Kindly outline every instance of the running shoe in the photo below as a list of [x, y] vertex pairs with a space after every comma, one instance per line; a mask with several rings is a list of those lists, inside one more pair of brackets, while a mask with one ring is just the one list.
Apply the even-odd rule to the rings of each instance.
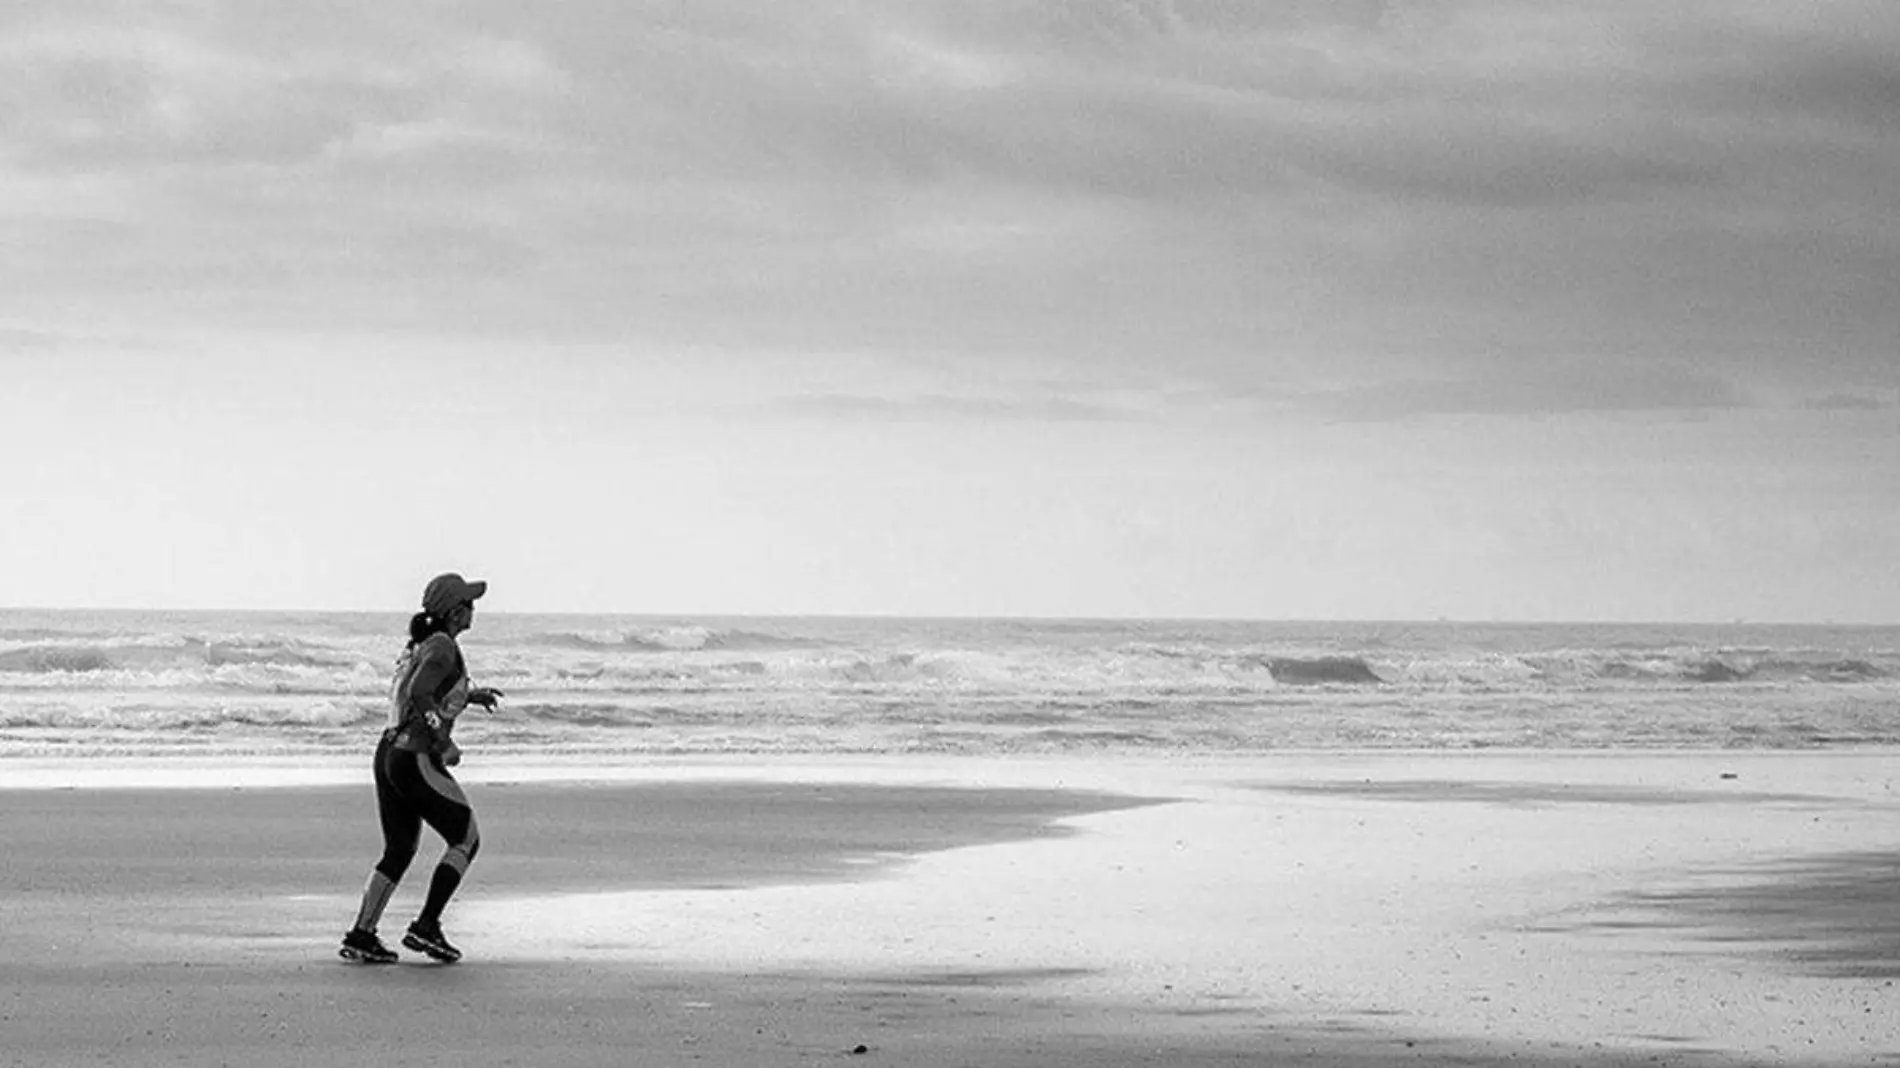
[[375, 932], [352, 928], [343, 938], [338, 955], [346, 960], [370, 964], [386, 964], [398, 961], [398, 954], [383, 944]]
[[410, 925], [402, 941], [405, 947], [424, 954], [441, 963], [454, 963], [462, 957], [461, 951], [447, 941], [438, 923], [426, 924], [419, 920]]

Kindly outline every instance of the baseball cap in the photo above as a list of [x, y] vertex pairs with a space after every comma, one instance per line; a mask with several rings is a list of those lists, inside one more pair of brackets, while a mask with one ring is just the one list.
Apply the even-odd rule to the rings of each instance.
[[487, 588], [487, 581], [468, 581], [458, 573], [451, 572], [438, 575], [429, 582], [423, 594], [421, 603], [424, 611], [433, 616], [440, 618], [463, 602], [471, 602], [483, 595]]

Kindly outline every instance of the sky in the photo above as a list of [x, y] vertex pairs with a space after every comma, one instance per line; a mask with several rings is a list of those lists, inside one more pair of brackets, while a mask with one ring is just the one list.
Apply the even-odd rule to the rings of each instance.
[[1229, 0], [464, 0], [13, 0], [0, 25], [0, 606], [410, 610], [429, 576], [448, 569], [492, 581], [485, 607], [503, 611], [1400, 619], [1891, 622], [1900, 610], [1900, 3], [1731, 0], [1404, 3]]

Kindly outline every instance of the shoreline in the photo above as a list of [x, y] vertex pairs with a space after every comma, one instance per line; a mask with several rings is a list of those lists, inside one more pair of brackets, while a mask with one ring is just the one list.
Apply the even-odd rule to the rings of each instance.
[[[1298, 776], [1329, 768], [1410, 763], [1499, 765], [1515, 771], [1548, 774], [1550, 769], [1712, 763], [1759, 767], [1809, 763], [1865, 766], [1875, 775], [1886, 765], [1900, 769], [1900, 746], [1863, 744], [1809, 748], [1587, 747], [1362, 748], [1339, 747], [1256, 750], [1109, 750], [1093, 752], [963, 754], [927, 752], [693, 752], [679, 753], [527, 750], [484, 747], [473, 749], [454, 775], [468, 783], [591, 781], [616, 782], [676, 778], [842, 776], [853, 780], [903, 782], [939, 776], [961, 781], [974, 774], [1033, 780], [1114, 778], [1117, 771], [1198, 779], [1218, 775], [1221, 768], [1277, 768]], [[367, 782], [371, 744], [358, 752], [143, 753], [124, 755], [0, 755], [0, 795], [12, 790], [122, 788], [303, 787]], [[1900, 785], [1900, 770], [1887, 777]]]
[[[1051, 758], [840, 757], [509, 761], [472, 751], [466, 775], [486, 844], [447, 920], [470, 959], [451, 970], [412, 964], [368, 971], [334, 962], [334, 945], [378, 846], [365, 757], [312, 768], [303, 759], [180, 767], [160, 760], [43, 769], [36, 786], [7, 791], [0, 919], [13, 934], [0, 988], [10, 1047], [0, 1064], [137, 1063], [168, 1058], [269, 1065], [357, 1063], [393, 1042], [428, 1051], [423, 1063], [701, 1063], [767, 1066], [867, 1053], [909, 1065], [1318, 1064], [1859, 1064], [1900, 1062], [1899, 754], [1890, 751], [1332, 751]], [[386, 926], [415, 906], [440, 844], [428, 834]], [[247, 769], [257, 782], [190, 778]]]

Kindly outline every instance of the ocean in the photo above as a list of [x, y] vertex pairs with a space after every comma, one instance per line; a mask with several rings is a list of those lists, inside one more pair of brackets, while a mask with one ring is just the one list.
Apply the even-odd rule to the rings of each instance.
[[[456, 735], [467, 750], [560, 754], [1237, 752], [1336, 748], [1797, 749], [1900, 744], [1900, 626], [1671, 625], [840, 618], [709, 618], [482, 613], [462, 641], [474, 681], [507, 692], [498, 715], [470, 709]], [[0, 610], [0, 756], [344, 753], [372, 747], [385, 716], [388, 677], [404, 638], [407, 614]]]

